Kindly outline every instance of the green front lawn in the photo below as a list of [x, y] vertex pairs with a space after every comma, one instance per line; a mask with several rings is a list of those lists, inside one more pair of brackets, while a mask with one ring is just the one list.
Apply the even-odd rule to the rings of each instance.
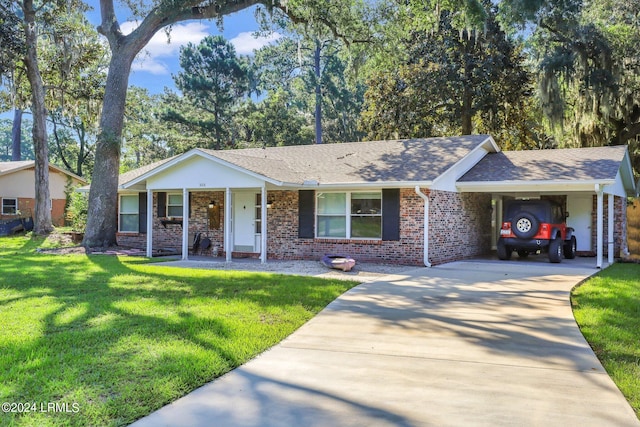
[[35, 426], [62, 425], [126, 425], [242, 364], [285, 338], [355, 283], [285, 275], [171, 268], [149, 263], [143, 258], [73, 255], [47, 255], [34, 252], [43, 240], [24, 237], [0, 237], [0, 402], [15, 403], [10, 409], [30, 412], [21, 414], [0, 412], [0, 425]]
[[583, 334], [609, 374], [630, 403], [640, 419], [640, 264], [615, 264], [575, 289], [572, 295], [574, 314]]

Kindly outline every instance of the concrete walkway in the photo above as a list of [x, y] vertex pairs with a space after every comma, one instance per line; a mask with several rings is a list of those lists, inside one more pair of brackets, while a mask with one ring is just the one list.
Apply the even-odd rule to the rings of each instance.
[[640, 426], [633, 410], [610, 379], [577, 328], [570, 309], [569, 292], [573, 286], [597, 271], [591, 266], [568, 260], [559, 265], [521, 262], [470, 261], [453, 263], [429, 269], [415, 269], [374, 282], [362, 284], [345, 294], [283, 342], [243, 366], [133, 424], [137, 426], [551, 426]]

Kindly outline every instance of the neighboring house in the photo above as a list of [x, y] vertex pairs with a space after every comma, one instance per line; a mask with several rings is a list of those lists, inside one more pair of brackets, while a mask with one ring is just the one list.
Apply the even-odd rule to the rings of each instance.
[[[21, 217], [26, 218], [33, 216], [35, 207], [35, 160], [24, 161], [0, 162], [0, 220], [13, 220]], [[66, 194], [69, 190], [87, 183], [83, 178], [50, 164], [49, 169], [49, 187], [51, 202], [51, 214], [53, 225], [58, 226], [64, 225]]]
[[[625, 248], [626, 196], [635, 194], [636, 188], [626, 147], [520, 152], [502, 152], [489, 135], [349, 143], [217, 151], [198, 149], [121, 175], [119, 182], [119, 244], [146, 248], [148, 256], [166, 249], [180, 252], [186, 260], [196, 232], [212, 241], [210, 253], [223, 255], [228, 260], [238, 257], [259, 257], [264, 262], [268, 259], [318, 259], [327, 253], [347, 253], [359, 261], [390, 262], [411, 265], [432, 265], [491, 253], [500, 226], [502, 201], [506, 198], [553, 198], [571, 210], [570, 225], [577, 228], [582, 252], [596, 254], [599, 267], [606, 252], [611, 258]], [[606, 213], [603, 207], [605, 194], [608, 201]]]

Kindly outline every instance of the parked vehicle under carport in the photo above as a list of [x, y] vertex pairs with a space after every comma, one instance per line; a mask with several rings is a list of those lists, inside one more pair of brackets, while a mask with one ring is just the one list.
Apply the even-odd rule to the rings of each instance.
[[503, 220], [497, 245], [497, 253], [500, 260], [509, 260], [515, 250], [522, 259], [532, 253], [547, 252], [550, 262], [555, 263], [561, 262], [563, 256], [568, 259], [573, 259], [576, 255], [577, 242], [574, 233], [574, 229], [566, 225], [566, 219], [568, 215], [560, 205], [549, 200], [509, 200], [505, 204]]

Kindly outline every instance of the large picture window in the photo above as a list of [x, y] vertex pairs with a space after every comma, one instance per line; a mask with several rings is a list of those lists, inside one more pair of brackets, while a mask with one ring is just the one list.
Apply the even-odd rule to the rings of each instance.
[[2, 214], [5, 215], [17, 215], [18, 209], [18, 202], [16, 198], [3, 198], [2, 201]]
[[380, 239], [382, 235], [382, 197], [381, 192], [357, 192], [335, 193], [317, 193], [317, 237], [330, 238], [363, 238]]
[[139, 232], [139, 205], [138, 194], [133, 195], [120, 195], [119, 224], [119, 232]]

